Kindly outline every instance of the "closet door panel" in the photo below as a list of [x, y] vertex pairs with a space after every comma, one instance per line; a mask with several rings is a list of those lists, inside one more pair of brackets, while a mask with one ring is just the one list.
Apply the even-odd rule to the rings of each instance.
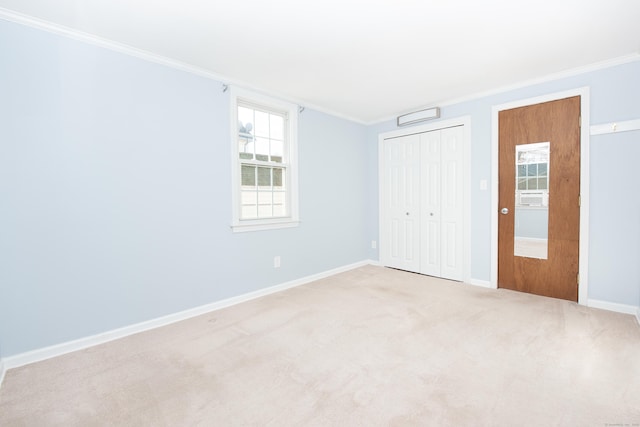
[[441, 130], [421, 134], [421, 156], [420, 160], [421, 168], [421, 217], [422, 230], [420, 238], [421, 245], [420, 272], [427, 275], [440, 276], [441, 272], [441, 197]]
[[441, 161], [442, 165], [441, 186], [442, 197], [441, 202], [441, 222], [442, 248], [441, 277], [454, 280], [463, 280], [463, 274], [463, 214], [464, 204], [463, 193], [463, 161], [464, 157], [463, 132], [463, 127], [454, 127], [441, 130]]
[[409, 271], [419, 272], [420, 256], [420, 220], [419, 216], [420, 204], [419, 192], [420, 180], [420, 149], [419, 136], [413, 135], [386, 140], [383, 145], [384, 165], [383, 199], [382, 203], [384, 207], [381, 219], [383, 223], [381, 239], [381, 260], [384, 265]]

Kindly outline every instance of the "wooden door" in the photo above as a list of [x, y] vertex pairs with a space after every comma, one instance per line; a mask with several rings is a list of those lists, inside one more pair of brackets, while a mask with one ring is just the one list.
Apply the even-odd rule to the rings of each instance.
[[[574, 301], [578, 300], [580, 161], [580, 96], [563, 99], [499, 112], [499, 194], [498, 259], [498, 287]], [[516, 148], [526, 144], [536, 144], [548, 142], [548, 236], [546, 260], [514, 255], [514, 221], [516, 194]]]
[[420, 263], [420, 220], [419, 216], [420, 208], [419, 190], [420, 186], [420, 135], [411, 135], [385, 140], [383, 146], [383, 159], [382, 206], [381, 219], [382, 223], [381, 236], [381, 260], [383, 265], [419, 273]]

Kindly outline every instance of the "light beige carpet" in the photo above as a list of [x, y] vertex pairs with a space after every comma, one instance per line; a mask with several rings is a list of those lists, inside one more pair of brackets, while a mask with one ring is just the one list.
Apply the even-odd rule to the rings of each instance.
[[500, 426], [595, 426], [640, 424], [640, 328], [632, 316], [587, 308], [573, 303], [503, 290], [490, 290], [379, 267], [367, 266], [310, 284], [117, 341], [8, 371], [0, 393], [0, 426], [84, 426], [101, 425], [146, 426]]

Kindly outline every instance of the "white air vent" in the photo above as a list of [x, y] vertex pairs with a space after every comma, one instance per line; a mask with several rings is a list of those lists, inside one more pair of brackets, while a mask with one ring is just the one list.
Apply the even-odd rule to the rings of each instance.
[[548, 202], [548, 196], [546, 192], [540, 191], [521, 191], [519, 194], [518, 204], [521, 206], [547, 206]]

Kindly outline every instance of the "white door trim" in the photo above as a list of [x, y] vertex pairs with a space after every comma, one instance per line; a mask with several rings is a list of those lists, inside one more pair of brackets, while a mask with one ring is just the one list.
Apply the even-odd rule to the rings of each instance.
[[[458, 126], [463, 126], [464, 130], [463, 142], [464, 148], [463, 171], [464, 171], [463, 182], [463, 197], [464, 201], [463, 206], [464, 212], [463, 227], [464, 231], [463, 244], [463, 280], [466, 284], [470, 282], [470, 227], [471, 220], [470, 205], [470, 179], [471, 115], [439, 121], [422, 125], [399, 129], [392, 131], [380, 133], [378, 137], [378, 173], [379, 227], [380, 254], [382, 254], [382, 231], [384, 212], [382, 201], [384, 161], [383, 143], [387, 139], [422, 133]], [[382, 257], [379, 255], [380, 262]]]
[[493, 106], [492, 111], [492, 173], [491, 177], [492, 183], [491, 204], [492, 208], [491, 219], [491, 288], [497, 288], [498, 270], [498, 197], [499, 193], [498, 176], [498, 161], [499, 157], [498, 134], [498, 116], [500, 111], [562, 99], [575, 96], [581, 96], [581, 133], [580, 142], [581, 146], [580, 169], [580, 192], [581, 196], [580, 217], [579, 271], [580, 285], [579, 283], [578, 304], [587, 305], [588, 295], [588, 259], [589, 237], [589, 169], [590, 119], [589, 114], [590, 110], [589, 87], [579, 88]]

